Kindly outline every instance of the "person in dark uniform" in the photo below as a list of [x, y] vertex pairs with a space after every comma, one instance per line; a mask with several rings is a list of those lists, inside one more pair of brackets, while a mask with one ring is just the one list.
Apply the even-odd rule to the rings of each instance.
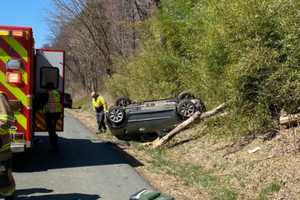
[[15, 195], [15, 182], [12, 173], [12, 154], [10, 146], [11, 142], [10, 131], [9, 131], [11, 124], [14, 120], [13, 121], [13, 116], [6, 98], [3, 94], [0, 93], [0, 197], [2, 196], [7, 200], [13, 200]]
[[47, 102], [44, 108], [46, 122], [49, 135], [49, 139], [52, 150], [57, 150], [58, 146], [58, 137], [56, 131], [56, 126], [57, 122], [61, 116], [62, 112], [61, 96], [59, 91], [55, 89], [54, 84], [52, 83], [48, 83], [47, 85], [47, 89], [48, 97]]

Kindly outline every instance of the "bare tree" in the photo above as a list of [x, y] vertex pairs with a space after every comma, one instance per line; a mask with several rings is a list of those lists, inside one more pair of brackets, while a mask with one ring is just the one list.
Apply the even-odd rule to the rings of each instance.
[[103, 83], [103, 78], [111, 74], [114, 70], [114, 57], [121, 57], [125, 58], [135, 52], [138, 47], [138, 32], [136, 27], [136, 23], [144, 19], [150, 14], [146, 13], [152, 8], [153, 0], [90, 0], [52, 0], [55, 6], [55, 10], [49, 16], [49, 21], [51, 25], [53, 37], [51, 46], [65, 49], [67, 53], [66, 59], [67, 73], [69, 73], [68, 82], [72, 84], [80, 84], [82, 88], [89, 91], [102, 89]]

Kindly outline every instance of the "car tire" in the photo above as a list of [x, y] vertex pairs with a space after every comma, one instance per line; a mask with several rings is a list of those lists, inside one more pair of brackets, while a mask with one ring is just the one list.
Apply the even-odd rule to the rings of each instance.
[[195, 97], [193, 94], [187, 91], [184, 91], [180, 93], [177, 98], [178, 98], [179, 101], [186, 99], [194, 99]]
[[131, 141], [132, 139], [133, 138], [129, 135], [128, 135], [122, 134], [124, 135], [115, 135], [115, 136], [118, 140], [127, 141]]
[[107, 121], [108, 125], [112, 128], [121, 128], [126, 124], [127, 120], [127, 118], [126, 113], [124, 108], [119, 106], [114, 106], [110, 108], [106, 116]]
[[197, 110], [196, 105], [190, 100], [187, 99], [180, 101], [178, 105], [177, 106], [177, 111], [178, 115], [179, 115], [183, 118], [181, 119], [186, 119], [192, 116]]
[[196, 106], [197, 111], [201, 112], [202, 113], [207, 111], [206, 107], [202, 100], [199, 99], [197, 103], [195, 104]]
[[115, 105], [116, 106], [125, 107], [131, 104], [131, 100], [127, 97], [121, 97], [117, 98]]

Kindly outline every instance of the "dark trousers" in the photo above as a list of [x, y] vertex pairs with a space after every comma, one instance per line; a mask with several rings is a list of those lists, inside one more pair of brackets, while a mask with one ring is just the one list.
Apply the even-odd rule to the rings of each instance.
[[102, 112], [96, 112], [96, 117], [98, 126], [98, 130], [101, 131], [102, 129], [105, 130], [107, 129], [105, 123], [105, 115], [104, 111], [100, 111]]
[[50, 145], [53, 147], [57, 147], [58, 139], [58, 137], [56, 133], [56, 126], [57, 122], [60, 117], [60, 113], [46, 113], [45, 115], [46, 119], [47, 129], [48, 129]]
[[0, 175], [0, 196], [3, 195], [9, 195], [7, 196], [13, 195], [13, 194], [15, 191], [15, 182], [12, 173], [12, 160], [11, 159], [4, 161], [0, 161], [0, 165], [1, 165], [5, 166], [6, 170], [1, 172]]

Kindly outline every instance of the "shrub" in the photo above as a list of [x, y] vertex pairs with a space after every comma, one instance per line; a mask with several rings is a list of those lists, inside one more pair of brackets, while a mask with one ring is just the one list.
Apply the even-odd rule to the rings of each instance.
[[[123, 92], [137, 99], [170, 97], [187, 88], [203, 99], [211, 107], [225, 101], [230, 103], [232, 119], [238, 119], [246, 126], [251, 126], [255, 129], [266, 128], [271, 128], [278, 123], [279, 116], [282, 109], [290, 113], [294, 112], [300, 104], [300, 74], [299, 65], [300, 53], [299, 49], [300, 35], [300, 18], [298, 12], [300, 5], [297, 1], [281, 0], [251, 0], [247, 1], [241, 0], [230, 1], [222, 0], [165, 0], [156, 14], [146, 22], [144, 28], [141, 32], [143, 42], [135, 57], [129, 59], [119, 72], [115, 74], [109, 82], [112, 91], [118, 93]], [[237, 120], [232, 120], [227, 123], [235, 123]]]

